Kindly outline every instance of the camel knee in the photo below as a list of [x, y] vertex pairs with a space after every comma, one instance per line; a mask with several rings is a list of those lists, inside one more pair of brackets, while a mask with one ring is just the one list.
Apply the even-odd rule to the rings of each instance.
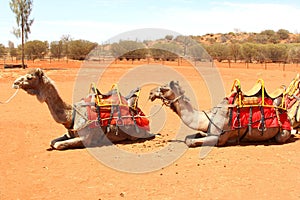
[[66, 143], [60, 142], [56, 142], [52, 145], [51, 145], [54, 149], [59, 150], [63, 150], [68, 148], [65, 147], [68, 147], [64, 144]]

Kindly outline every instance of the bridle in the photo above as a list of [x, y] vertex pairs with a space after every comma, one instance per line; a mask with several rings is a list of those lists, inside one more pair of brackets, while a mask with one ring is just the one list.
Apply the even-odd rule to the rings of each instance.
[[174, 103], [178, 101], [180, 99], [184, 97], [184, 95], [181, 95], [171, 100], [168, 99], [162, 96], [161, 99], [162, 97], [163, 103], [163, 104], [169, 107]]
[[168, 99], [162, 95], [161, 88], [162, 87], [158, 87], [158, 91], [156, 92], [159, 92], [160, 96], [159, 94], [159, 98], [161, 98], [163, 102], [163, 105], [165, 105], [169, 107], [174, 103], [178, 101], [180, 99], [184, 98], [184, 95], [182, 95], [178, 96], [173, 99]]

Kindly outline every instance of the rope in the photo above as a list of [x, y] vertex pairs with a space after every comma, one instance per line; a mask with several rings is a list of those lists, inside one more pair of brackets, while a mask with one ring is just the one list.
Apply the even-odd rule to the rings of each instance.
[[[152, 114], [143, 116], [139, 115], [135, 115], [135, 117], [146, 118], [150, 118], [154, 116], [159, 112], [160, 112], [160, 111], [165, 104], [166, 103], [162, 103], [161, 107], [156, 111]], [[146, 107], [149, 101], [149, 98], [144, 105], [140, 106], [138, 106], [141, 110], [145, 110], [143, 109], [142, 108]]]
[[155, 112], [152, 114], [143, 116], [139, 115], [135, 115], [138, 117], [145, 118], [150, 118], [154, 116], [159, 112], [160, 112], [160, 111], [162, 108], [164, 104], [162, 104], [160, 108]]
[[6, 104], [10, 102], [17, 94], [19, 90], [18, 88], [15, 93], [8, 99], [5, 101], [4, 102], [0, 101], [0, 104]]

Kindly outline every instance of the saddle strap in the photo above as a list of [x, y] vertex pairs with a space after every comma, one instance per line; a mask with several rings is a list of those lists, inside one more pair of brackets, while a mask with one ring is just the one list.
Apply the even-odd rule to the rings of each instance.
[[261, 114], [261, 118], [260, 123], [258, 127], [258, 131], [259, 130], [263, 133], [260, 135], [263, 135], [265, 130], [266, 130], [265, 123], [265, 121], [264, 108], [262, 105], [260, 108]]

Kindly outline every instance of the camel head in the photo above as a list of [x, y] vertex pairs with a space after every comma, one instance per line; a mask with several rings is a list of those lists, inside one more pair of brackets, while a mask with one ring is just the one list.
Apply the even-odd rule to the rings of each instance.
[[150, 91], [149, 99], [152, 101], [156, 100], [154, 99], [159, 99], [163, 100], [165, 104], [169, 104], [176, 101], [177, 100], [182, 97], [184, 97], [184, 95], [185, 91], [181, 88], [178, 81], [171, 81], [170, 83], [165, 85], [161, 86], [155, 88]]
[[[45, 74], [42, 69], [36, 68], [38, 69], [32, 69], [28, 71], [28, 73], [20, 77], [15, 80], [12, 87], [15, 89], [22, 89], [31, 95], [37, 95], [38, 99], [39, 97], [38, 96], [40, 93], [43, 86], [51, 81]], [[42, 103], [44, 101], [41, 99], [39, 99]]]
[[140, 90], [141, 90], [140, 87], [137, 87], [137, 88], [133, 90], [125, 97], [129, 106], [133, 108], [139, 107], [138, 106], [138, 101]]

